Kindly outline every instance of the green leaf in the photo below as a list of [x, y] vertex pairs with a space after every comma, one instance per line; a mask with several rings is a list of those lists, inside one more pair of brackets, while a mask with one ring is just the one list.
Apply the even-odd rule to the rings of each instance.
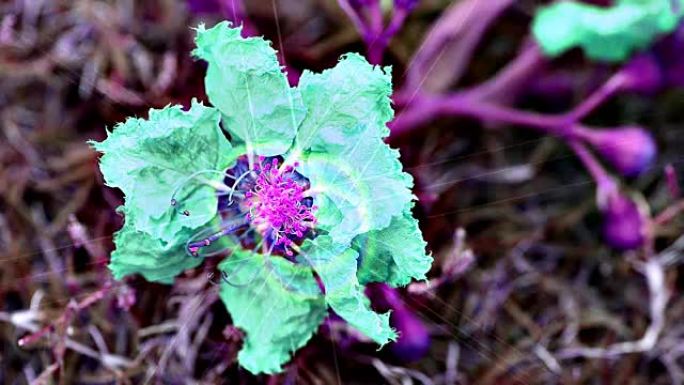
[[379, 138], [363, 138], [356, 141], [355, 145], [345, 148], [342, 152], [333, 154], [314, 152], [304, 157], [299, 168], [300, 172], [309, 178], [316, 205], [320, 208], [315, 212], [318, 219], [317, 228], [328, 232], [336, 243], [348, 245], [355, 236], [373, 230], [379, 230], [388, 226], [393, 217], [401, 214], [406, 206], [414, 199], [410, 189], [413, 183], [410, 174], [403, 173], [398, 151], [391, 148]]
[[430, 269], [433, 259], [425, 253], [426, 245], [419, 228], [417, 220], [413, 218], [408, 208], [403, 214], [395, 217], [387, 228], [381, 230], [373, 231], [357, 236], [353, 242], [353, 248], [359, 252], [360, 258], [360, 264], [357, 276], [362, 284], [373, 282], [384, 282], [395, 287], [408, 285], [412, 280], [426, 280], [426, 274]]
[[[133, 218], [127, 218], [128, 225], [166, 243], [175, 244], [182, 240], [188, 229], [195, 229], [206, 224], [215, 217], [217, 210], [216, 189], [208, 184], [222, 184], [224, 171], [235, 158], [235, 154], [231, 152], [231, 146], [219, 128], [220, 114], [214, 109], [193, 101], [190, 111], [183, 111], [181, 106], [173, 106], [158, 110], [150, 110], [148, 119], [130, 118], [124, 123], [117, 125], [104, 142], [91, 142], [95, 149], [103, 154], [100, 160], [100, 167], [108, 186], [120, 188], [125, 194], [127, 213], [134, 213]], [[174, 208], [170, 202], [176, 191], [175, 198], [178, 202]], [[192, 176], [205, 170], [210, 172]], [[189, 216], [181, 215], [187, 209]]]
[[297, 147], [301, 150], [311, 148], [315, 151], [324, 151], [339, 152], [342, 148], [350, 146], [362, 138], [386, 137], [389, 133], [386, 124], [394, 117], [390, 99], [392, 88], [390, 67], [381, 68], [372, 66], [359, 54], [348, 54], [341, 57], [340, 62], [333, 68], [318, 74], [306, 70], [302, 75], [299, 84], [303, 100], [308, 112], [299, 129], [297, 136]]
[[209, 101], [223, 113], [225, 128], [233, 135], [246, 143], [248, 152], [253, 152], [259, 155], [269, 156], [283, 154], [290, 148], [298, 127], [305, 113], [298, 90], [290, 87], [276, 57], [276, 52], [271, 48], [270, 43], [259, 37], [241, 38], [241, 27], [232, 28], [230, 22], [222, 22], [207, 30], [202, 24], [197, 29], [195, 56], [208, 62], [205, 86]]
[[246, 333], [244, 345], [238, 356], [241, 365], [254, 374], [263, 373], [273, 374], [282, 371], [282, 365], [290, 359], [292, 353], [304, 345], [311, 337], [326, 316], [327, 309], [319, 288], [309, 267], [297, 265], [281, 257], [270, 257], [236, 248], [232, 255], [219, 265], [225, 278], [221, 285], [220, 295], [232, 318], [234, 324]]
[[634, 51], [644, 49], [658, 36], [673, 31], [682, 17], [682, 11], [675, 12], [674, 6], [684, 7], [684, 1], [676, 0], [681, 4], [676, 4], [671, 0], [619, 0], [612, 6], [607, 8], [573, 1], [563, 1], [540, 8], [533, 21], [532, 32], [546, 55], [555, 57], [574, 47], [581, 47], [589, 58], [600, 61], [619, 62], [628, 58]]
[[[146, 280], [168, 284], [173, 283], [174, 277], [183, 271], [198, 266], [202, 259], [193, 257], [187, 254], [183, 244], [168, 244], [152, 237], [146, 233], [137, 231], [131, 223], [134, 215], [127, 213], [124, 226], [115, 234], [114, 241], [116, 249], [112, 252], [109, 267], [115, 279], [119, 280], [126, 276], [133, 274], [141, 274]], [[187, 232], [184, 234], [190, 237], [191, 233]]]
[[364, 286], [360, 285], [357, 278], [357, 252], [343, 245], [335, 244], [332, 237], [321, 235], [312, 240], [307, 240], [302, 246], [302, 253], [300, 258], [312, 266], [320, 278], [325, 288], [325, 301], [335, 312], [352, 326], [378, 344], [383, 345], [396, 339], [396, 334], [389, 324], [389, 312], [382, 314], [375, 313], [370, 307], [370, 302], [364, 293]]

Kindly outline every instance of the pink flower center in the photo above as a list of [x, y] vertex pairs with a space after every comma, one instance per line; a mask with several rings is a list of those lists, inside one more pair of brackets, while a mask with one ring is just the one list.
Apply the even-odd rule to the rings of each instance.
[[314, 226], [316, 219], [313, 214], [317, 207], [308, 205], [306, 201], [305, 191], [309, 188], [307, 184], [299, 182], [294, 170], [298, 163], [279, 168], [277, 159], [272, 159], [270, 163], [263, 164], [265, 158], [259, 157], [259, 163], [253, 168], [257, 175], [252, 190], [245, 193], [245, 202], [249, 210], [247, 218], [256, 230], [260, 232], [264, 238], [272, 237], [275, 246], [282, 246], [288, 256], [294, 255], [291, 249], [293, 243], [292, 238], [302, 238], [306, 232]]

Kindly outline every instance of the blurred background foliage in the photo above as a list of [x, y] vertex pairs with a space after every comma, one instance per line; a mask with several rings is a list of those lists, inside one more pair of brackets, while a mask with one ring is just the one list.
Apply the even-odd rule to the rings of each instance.
[[[417, 180], [417, 216], [436, 262], [431, 277], [439, 283], [428, 290], [418, 285], [398, 294], [394, 305], [378, 300], [377, 307], [399, 308], [411, 315], [405, 319], [406, 344], [377, 351], [340, 322], [327, 323], [282, 376], [254, 378], [236, 366], [235, 356], [240, 344], [240, 332], [232, 328], [208, 275], [215, 265], [185, 273], [173, 287], [147, 283], [141, 278], [112, 283], [106, 265], [112, 245], [111, 236], [123, 220], [115, 211], [123, 197], [102, 184], [94, 153], [84, 142], [105, 137], [105, 130], [128, 116], [144, 116], [149, 108], [175, 103], [187, 105], [192, 97], [203, 95], [203, 64], [190, 58], [194, 25], [228, 19], [241, 21], [252, 34], [265, 35], [284, 55], [288, 70], [294, 75], [306, 68], [320, 70], [331, 67], [345, 51], [366, 51], [362, 39], [335, 0], [247, 0], [235, 7], [230, 1], [156, 0], [1, 0], [0, 9], [0, 321], [0, 384], [112, 384], [116, 383], [205, 384], [223, 383], [314, 384], [681, 384], [684, 380], [684, 307], [681, 256], [684, 245], [681, 216], [658, 228], [652, 251], [666, 266], [661, 289], [669, 293], [658, 338], [646, 351], [629, 354], [571, 354], [575, 346], [604, 347], [616, 342], [638, 340], [652, 324], [654, 291], [648, 288], [635, 262], [649, 257], [640, 252], [620, 252], [607, 247], [599, 234], [602, 218], [597, 210], [594, 183], [563, 141], [509, 125], [466, 118], [442, 117], [389, 141], [401, 150], [404, 166]], [[651, 130], [658, 144], [657, 162], [640, 176], [624, 180], [626, 188], [642, 197], [653, 214], [676, 204], [670, 181], [682, 178], [684, 91], [674, 79], [650, 94], [624, 93], [599, 106], [584, 122], [600, 126], [640, 125]], [[424, 88], [438, 93], [486, 82], [515, 57], [521, 45], [529, 40], [530, 21], [543, 0], [512, 1], [488, 27], [464, 69], [452, 66], [464, 42], [457, 33], [424, 74]], [[536, 71], [519, 87], [493, 97], [500, 102], [544, 113], [560, 113], [581, 102], [616, 70], [616, 65], [591, 63], [576, 49]], [[392, 65], [396, 89], [403, 87], [409, 64], [431, 26], [460, 1], [422, 0], [390, 44], [382, 62]], [[682, 29], [658, 41], [652, 50], [684, 46]], [[674, 64], [684, 60], [684, 48], [666, 58]], [[20, 341], [28, 332], [42, 332], [38, 337]], [[468, 1], [480, 6], [490, 0]]]

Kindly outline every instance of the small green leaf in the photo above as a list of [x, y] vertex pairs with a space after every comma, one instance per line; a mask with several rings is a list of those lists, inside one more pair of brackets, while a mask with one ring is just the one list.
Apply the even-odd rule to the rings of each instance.
[[407, 209], [403, 214], [395, 217], [387, 228], [370, 232], [357, 236], [353, 242], [353, 248], [359, 252], [360, 258], [360, 263], [358, 275], [359, 281], [363, 284], [374, 282], [383, 282], [395, 287], [408, 285], [412, 280], [426, 280], [426, 274], [430, 269], [433, 259], [425, 253], [426, 245], [419, 228], [417, 220], [411, 216], [411, 212]]
[[270, 43], [259, 37], [241, 38], [241, 27], [232, 28], [230, 22], [222, 22], [207, 30], [202, 24], [197, 29], [195, 56], [209, 62], [205, 81], [205, 88], [211, 103], [219, 109], [224, 117], [225, 128], [233, 135], [246, 143], [247, 151], [266, 156], [280, 155], [286, 152], [291, 146], [298, 127], [305, 113], [298, 90], [290, 87], [276, 57], [276, 51], [271, 48]]
[[325, 301], [335, 312], [352, 326], [377, 343], [383, 345], [396, 339], [396, 334], [389, 324], [389, 313], [379, 314], [374, 312], [370, 307], [370, 302], [364, 293], [364, 286], [360, 285], [357, 278], [357, 252], [343, 245], [335, 244], [330, 236], [321, 235], [312, 240], [307, 240], [302, 246], [302, 254], [299, 258], [312, 266], [320, 278], [325, 288]]
[[402, 167], [397, 150], [392, 149], [379, 138], [361, 138], [352, 146], [345, 148], [342, 152], [333, 154], [312, 152], [301, 161], [300, 171], [309, 178], [318, 209], [315, 214], [319, 220], [317, 227], [328, 232], [336, 243], [348, 245], [355, 236], [373, 230], [379, 230], [388, 226], [393, 217], [401, 214], [405, 208], [414, 198], [411, 192], [412, 178], [409, 174], [402, 172]]
[[297, 135], [297, 147], [302, 150], [311, 148], [315, 151], [324, 151], [339, 152], [342, 148], [350, 146], [363, 138], [385, 137], [390, 133], [386, 125], [394, 116], [390, 98], [392, 91], [390, 67], [381, 68], [372, 66], [360, 54], [348, 54], [341, 57], [340, 62], [333, 68], [317, 74], [305, 70], [298, 85], [308, 112], [302, 124]]
[[[188, 255], [184, 248], [184, 244], [167, 244], [143, 232], [137, 231], [131, 223], [133, 215], [127, 213], [125, 225], [115, 234], [114, 241], [116, 249], [112, 252], [109, 267], [115, 279], [119, 280], [126, 276], [133, 274], [141, 274], [146, 280], [168, 284], [173, 283], [174, 277], [183, 271], [198, 266], [202, 260]], [[189, 232], [184, 235], [192, 236]]]
[[224, 274], [220, 295], [232, 318], [234, 324], [246, 333], [244, 345], [238, 356], [241, 365], [254, 374], [263, 373], [273, 374], [282, 371], [282, 365], [290, 359], [292, 353], [304, 345], [311, 337], [325, 318], [327, 311], [325, 303], [310, 268], [297, 265], [283, 258], [266, 256], [236, 248], [232, 255], [218, 266]]
[[[182, 240], [188, 229], [192, 230], [204, 225], [215, 217], [217, 210], [216, 189], [208, 184], [221, 184], [223, 179], [222, 173], [235, 158], [230, 145], [219, 127], [220, 114], [216, 110], [193, 101], [190, 111], [183, 111], [181, 106], [173, 106], [158, 110], [150, 110], [148, 119], [129, 118], [125, 123], [117, 125], [104, 142], [91, 142], [95, 149], [103, 154], [100, 160], [100, 167], [108, 186], [120, 188], [124, 192], [126, 200], [126, 212], [135, 214], [133, 218], [127, 218], [128, 225], [165, 243], [176, 244]], [[171, 203], [175, 191], [177, 204], [173, 207]], [[190, 215], [181, 215], [186, 210]]]
[[574, 47], [581, 47], [589, 58], [600, 61], [619, 62], [628, 58], [634, 51], [644, 49], [658, 36], [673, 31], [681, 20], [682, 10], [676, 12], [675, 6], [684, 7], [684, 1], [676, 0], [677, 4], [671, 0], [618, 0], [612, 7], [604, 7], [572, 1], [563, 1], [540, 8], [533, 21], [532, 31], [545, 54], [552, 57], [557, 56]]

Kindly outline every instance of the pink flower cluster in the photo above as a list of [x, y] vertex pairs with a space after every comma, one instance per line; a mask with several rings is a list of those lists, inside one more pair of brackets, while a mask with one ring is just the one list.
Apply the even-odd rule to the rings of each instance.
[[318, 207], [306, 205], [305, 192], [308, 188], [308, 183], [299, 182], [295, 174], [295, 168], [298, 164], [290, 165], [280, 168], [278, 158], [264, 164], [265, 158], [260, 156], [259, 161], [254, 167], [257, 177], [252, 190], [245, 193], [245, 202], [249, 210], [247, 218], [258, 232], [259, 231], [265, 238], [272, 237], [274, 246], [282, 246], [288, 256], [294, 255], [290, 247], [294, 244], [292, 238], [302, 238], [307, 231], [313, 227], [316, 221], [313, 212]]

